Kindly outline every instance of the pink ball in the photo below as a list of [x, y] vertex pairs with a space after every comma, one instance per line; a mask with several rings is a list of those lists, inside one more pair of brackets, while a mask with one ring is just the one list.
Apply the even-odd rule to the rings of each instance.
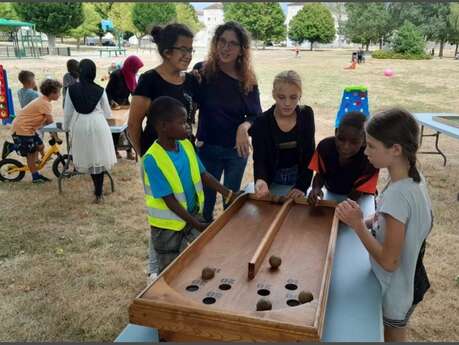
[[394, 75], [394, 71], [392, 69], [388, 68], [384, 70], [384, 74], [386, 77], [390, 77]]

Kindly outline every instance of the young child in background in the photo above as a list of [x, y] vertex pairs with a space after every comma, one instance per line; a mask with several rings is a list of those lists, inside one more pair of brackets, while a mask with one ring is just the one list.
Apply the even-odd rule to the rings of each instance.
[[67, 62], [67, 73], [64, 75], [63, 80], [63, 86], [62, 90], [63, 98], [63, 107], [65, 107], [65, 103], [66, 93], [69, 87], [77, 82], [78, 82], [79, 72], [79, 63], [77, 60], [73, 59], [69, 59]]
[[[13, 122], [12, 128], [14, 144], [14, 149], [22, 156], [27, 157], [27, 163], [32, 175], [32, 182], [35, 183], [45, 182], [50, 180], [38, 172], [36, 166], [36, 162], [38, 158], [38, 152], [44, 148], [43, 142], [36, 132], [40, 128], [44, 125], [49, 124], [53, 122], [51, 101], [56, 101], [60, 95], [62, 85], [58, 80], [46, 79], [40, 84], [40, 91], [42, 95], [31, 102], [24, 108], [19, 113]], [[11, 143], [6, 142], [2, 152], [7, 156], [11, 151]]]
[[308, 169], [308, 165], [314, 153], [315, 147], [315, 133], [314, 114], [312, 108], [306, 105], [299, 105], [302, 93], [302, 81], [297, 72], [290, 70], [279, 73], [274, 80], [272, 94], [276, 103], [256, 119], [248, 134], [252, 136], [254, 168], [255, 192], [258, 197], [263, 197], [269, 194], [269, 186], [273, 183], [291, 186], [288, 197], [304, 197], [306, 192], [310, 185], [312, 177], [312, 171]]
[[364, 126], [366, 119], [365, 115], [359, 112], [349, 112], [344, 117], [335, 131], [335, 136], [323, 139], [318, 145], [309, 165], [309, 169], [316, 172], [312, 184], [308, 199], [311, 204], [316, 204], [319, 198], [323, 197], [322, 187], [325, 185], [328, 191], [338, 194], [347, 195], [353, 200], [357, 200], [362, 193], [375, 194], [379, 170], [374, 167], [368, 160], [364, 153], [365, 147], [365, 135]]
[[154, 100], [148, 113], [158, 135], [158, 138], [142, 157], [144, 169], [145, 193], [145, 199], [148, 212], [148, 221], [151, 227], [151, 240], [157, 253], [160, 272], [186, 248], [207, 226], [200, 215], [203, 209], [204, 201], [203, 184], [222, 194], [226, 203], [231, 203], [238, 195], [222, 185], [214, 178], [206, 172], [196, 153], [192, 144], [187, 138], [187, 111], [181, 102], [171, 97], [161, 96]]
[[423, 298], [430, 285], [423, 263], [426, 239], [430, 232], [433, 224], [432, 208], [426, 185], [425, 180], [416, 167], [416, 156], [419, 140], [419, 129], [416, 121], [410, 113], [404, 110], [396, 108], [381, 112], [372, 117], [367, 125], [367, 146], [365, 152], [369, 160], [375, 167], [388, 169], [390, 181], [377, 199], [376, 213], [365, 222], [358, 204], [350, 199], [338, 205], [336, 211], [340, 220], [348, 224], [356, 233], [369, 253], [372, 269], [381, 284], [384, 331], [385, 341], [406, 342], [406, 326], [415, 307]]
[[26, 70], [22, 70], [18, 76], [18, 80], [22, 83], [23, 87], [17, 91], [19, 102], [22, 109], [28, 104], [35, 99], [39, 97], [39, 93], [37, 91], [37, 87], [34, 73], [30, 71]]

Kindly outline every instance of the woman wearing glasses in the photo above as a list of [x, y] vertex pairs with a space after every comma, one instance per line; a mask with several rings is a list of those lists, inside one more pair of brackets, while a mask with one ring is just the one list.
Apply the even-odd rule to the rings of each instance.
[[[239, 190], [250, 151], [250, 144], [248, 131], [257, 115], [261, 113], [260, 97], [256, 78], [251, 61], [250, 37], [247, 31], [237, 22], [228, 22], [217, 27], [211, 42], [210, 50], [206, 61], [196, 64], [194, 69], [199, 71], [202, 78], [199, 99], [199, 119], [197, 135], [198, 154], [207, 171], [219, 180], [224, 174], [224, 185], [234, 191]], [[207, 222], [213, 221], [213, 212], [217, 193], [204, 187], [205, 199], [203, 216]]]
[[[193, 117], [193, 105], [199, 86], [197, 79], [191, 74], [185, 73], [192, 59], [193, 47], [193, 34], [186, 25], [174, 23], [168, 25], [163, 28], [157, 26], [153, 28], [151, 33], [156, 44], [162, 60], [161, 64], [143, 73], [140, 77], [132, 98], [128, 123], [128, 132], [134, 148], [142, 157], [158, 137], [151, 122], [147, 120], [146, 127], [142, 131], [142, 123], [153, 101], [160, 96], [170, 96], [180, 101], [186, 108], [188, 117], [187, 121], [189, 125], [191, 137], [191, 125]], [[157, 276], [158, 270], [156, 253], [150, 240], [149, 281]], [[141, 163], [141, 177], [144, 182], [143, 168]]]
[[170, 96], [182, 102], [186, 109], [188, 114], [188, 122], [190, 125], [190, 134], [193, 115], [193, 105], [199, 86], [196, 78], [191, 74], [185, 73], [191, 61], [193, 52], [193, 34], [188, 27], [182, 24], [175, 23], [167, 25], [163, 28], [156, 26], [153, 28], [151, 34], [155, 43], [157, 44], [158, 51], [162, 59], [162, 63], [154, 68], [147, 71], [140, 76], [131, 104], [128, 123], [128, 132], [133, 145], [136, 150], [142, 157], [157, 138], [157, 135], [153, 127], [153, 124], [147, 121], [146, 126], [142, 131], [142, 123], [150, 107], [151, 102], [161, 96]]

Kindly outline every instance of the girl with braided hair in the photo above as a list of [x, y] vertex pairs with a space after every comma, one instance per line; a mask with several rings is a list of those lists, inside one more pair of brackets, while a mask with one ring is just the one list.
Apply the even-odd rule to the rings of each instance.
[[426, 239], [431, 230], [433, 222], [431, 203], [424, 178], [416, 166], [416, 156], [419, 140], [419, 128], [413, 116], [404, 109], [394, 108], [379, 113], [372, 117], [366, 126], [367, 142], [365, 153], [375, 168], [387, 168], [391, 179], [377, 199], [376, 214], [365, 221], [358, 204], [348, 199], [337, 206], [337, 216], [354, 230], [370, 254], [371, 267], [381, 285], [383, 318], [385, 337], [385, 341], [405, 341], [407, 322], [416, 305], [421, 301], [430, 284], [422, 261], [424, 254]]

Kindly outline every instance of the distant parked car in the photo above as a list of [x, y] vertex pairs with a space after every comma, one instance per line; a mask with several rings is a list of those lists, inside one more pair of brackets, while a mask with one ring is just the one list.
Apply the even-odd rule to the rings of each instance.
[[97, 45], [97, 44], [99, 40], [99, 38], [95, 36], [93, 37], [86, 37], [86, 39], [85, 44], [89, 46], [93, 46]]
[[102, 42], [102, 46], [116, 46], [116, 43], [114, 41], [110, 40], [105, 40], [103, 41]]

